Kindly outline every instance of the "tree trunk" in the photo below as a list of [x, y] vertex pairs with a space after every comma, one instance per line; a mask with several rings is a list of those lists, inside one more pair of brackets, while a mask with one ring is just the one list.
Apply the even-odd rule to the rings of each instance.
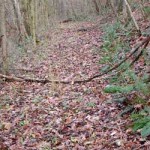
[[18, 0], [12, 0], [12, 3], [13, 5], [16, 18], [17, 24], [19, 31], [20, 36], [21, 40], [23, 37], [27, 37], [28, 36], [24, 25], [23, 20], [20, 9], [20, 6]]
[[5, 0], [1, 0], [0, 3], [0, 8], [1, 6], [0, 11], [1, 18], [0, 16], [1, 20], [1, 35], [2, 33], [1, 39], [2, 37], [1, 41], [2, 53], [2, 70], [3, 74], [7, 74], [8, 72], [8, 61], [7, 48], [7, 44], [6, 40], [7, 42], [6, 33], [6, 28], [5, 21], [6, 23], [5, 16]]
[[96, 13], [99, 14], [100, 12], [100, 10], [98, 4], [96, 0], [93, 0], [93, 2], [95, 6]]
[[35, 48], [36, 46], [36, 8], [37, 4], [36, 6], [37, 0], [32, 0], [31, 7], [31, 20], [32, 32], [33, 44]]

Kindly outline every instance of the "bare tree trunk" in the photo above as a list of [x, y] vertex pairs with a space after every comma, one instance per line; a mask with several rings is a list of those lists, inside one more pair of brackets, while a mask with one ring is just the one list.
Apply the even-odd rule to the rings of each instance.
[[6, 29], [5, 20], [6, 22], [5, 17], [5, 0], [1, 0], [0, 3], [0, 5], [1, 9], [0, 7], [1, 22], [1, 32], [2, 36], [1, 39], [2, 37], [1, 41], [2, 53], [2, 68], [3, 74], [7, 74], [8, 72], [8, 61], [7, 48], [7, 44], [6, 40], [7, 42], [6, 33]]
[[33, 44], [36, 48], [36, 8], [37, 4], [36, 6], [37, 0], [32, 0], [31, 7], [31, 20], [32, 24], [31, 22], [32, 30], [32, 36], [33, 40]]
[[124, 0], [123, 1], [122, 6], [123, 4], [122, 8], [124, 20], [129, 20], [127, 19], [129, 15], [129, 14], [127, 10], [127, 8]]
[[98, 4], [96, 0], [93, 0], [94, 6], [95, 4], [96, 13], [99, 14], [100, 12], [100, 8], [99, 10]]
[[31, 36], [31, 27], [30, 23], [31, 24], [30, 22], [31, 18], [30, 20], [31, 8], [31, 1], [27, 0], [22, 0], [24, 1], [20, 1], [22, 2], [23, 16], [24, 20], [23, 19], [25, 27], [25, 28], [27, 32], [28, 35]]
[[19, 31], [20, 36], [21, 40], [24, 36], [27, 37], [28, 36], [24, 25], [22, 15], [21, 16], [20, 6], [18, 0], [12, 0], [12, 2], [14, 9], [15, 14], [17, 22], [17, 24]]

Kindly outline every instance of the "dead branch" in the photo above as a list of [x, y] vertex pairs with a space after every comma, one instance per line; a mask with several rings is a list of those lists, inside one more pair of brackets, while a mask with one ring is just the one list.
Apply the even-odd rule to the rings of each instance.
[[148, 44], [150, 40], [150, 36], [148, 37], [142, 42], [131, 51], [129, 55], [125, 57], [122, 61], [118, 63], [111, 68], [104, 72], [96, 75], [84, 80], [70, 81], [65, 81], [61, 80], [63, 81], [55, 80], [43, 79], [29, 78], [19, 77], [9, 76], [1, 74], [0, 73], [0, 78], [4, 79], [6, 81], [10, 82], [14, 81], [21, 82], [33, 82], [46, 84], [47, 83], [53, 83], [60, 84], [58, 83], [65, 84], [77, 84], [86, 83], [91, 81], [95, 79], [103, 76], [116, 69], [127, 60], [134, 54], [139, 50], [139, 48], [143, 46], [143, 44], [145, 49]]
[[9, 70], [13, 71], [17, 71], [28, 72], [36, 72], [38, 71], [28, 68], [9, 68]]
[[149, 42], [149, 41], [145, 43], [143, 48], [142, 50], [141, 48], [137, 55], [134, 59], [130, 64], [131, 67], [135, 62], [139, 60], [139, 59], [142, 55], [143, 53], [143, 49], [145, 49], [147, 46]]
[[52, 83], [50, 82], [58, 84], [59, 83], [65, 84], [69, 84], [70, 82], [69, 81], [65, 81], [53, 80], [52, 81], [47, 79], [41, 79], [31, 78], [17, 77], [11, 76], [0, 74], [0, 78], [4, 79], [4, 81], [12, 82], [16, 81], [17, 82], [33, 82], [46, 84], [47, 83]]
[[1, 35], [0, 38], [0, 48], [2, 44], [2, 37], [5, 35]]
[[62, 21], [59, 23], [67, 23], [73, 21], [72, 18], [68, 18], [68, 19]]
[[138, 32], [139, 31], [140, 33], [140, 29], [135, 18], [134, 17], [130, 6], [127, 0], [124, 0], [125, 3], [129, 11], [131, 17], [135, 26]]
[[139, 48], [143, 46], [145, 43], [147, 46], [150, 40], [150, 37], [148, 37], [142, 42], [140, 43], [142, 44], [140, 44], [130, 52], [130, 54], [124, 58], [121, 62], [113, 66], [113, 67], [102, 73], [94, 76], [86, 80], [83, 81], [85, 82], [89, 82], [94, 79], [102, 76], [109, 73], [110, 72], [116, 69], [127, 60], [135, 53], [137, 52]]

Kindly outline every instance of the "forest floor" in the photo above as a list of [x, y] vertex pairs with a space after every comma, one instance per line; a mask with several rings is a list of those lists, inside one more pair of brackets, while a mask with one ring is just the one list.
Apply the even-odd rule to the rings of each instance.
[[[6, 149], [14, 150], [70, 150], [120, 150], [143, 149], [140, 135], [132, 133], [130, 128], [131, 122], [126, 115], [119, 117], [121, 109], [117, 104], [109, 103], [110, 97], [112, 96], [103, 92], [104, 87], [109, 84], [105, 79], [106, 75], [101, 78], [98, 78], [88, 83], [76, 84], [66, 84], [46, 83], [48, 84], [37, 83], [17, 82], [1, 83], [0, 96], [0, 150], [8, 150]], [[30, 70], [22, 70], [22, 74], [19, 76], [25, 76], [34, 77], [42, 79], [47, 78], [51, 80], [63, 80], [67, 81], [73, 80], [86, 79], [100, 72], [102, 67], [99, 63], [101, 56], [102, 35], [103, 36], [102, 26], [106, 23], [105, 20], [99, 20], [95, 23], [86, 21], [78, 22], [61, 23], [57, 28], [47, 32], [47, 39], [39, 44], [34, 54], [29, 50], [27, 55], [18, 63], [18, 68], [30, 68]], [[100, 21], [102, 25], [97, 25]]]

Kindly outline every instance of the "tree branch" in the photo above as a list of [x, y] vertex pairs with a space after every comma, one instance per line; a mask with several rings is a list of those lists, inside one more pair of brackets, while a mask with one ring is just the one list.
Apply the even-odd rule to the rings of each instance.
[[63, 80], [61, 81], [57, 80], [41, 79], [31, 78], [17, 77], [9, 76], [1, 74], [0, 73], [0, 78], [4, 79], [6, 81], [10, 82], [14, 81], [21, 82], [33, 82], [46, 84], [47, 83], [53, 83], [60, 84], [58, 83], [65, 84], [77, 84], [86, 83], [91, 81], [97, 78], [102, 77], [102, 76], [107, 74], [112, 71], [116, 69], [127, 60], [135, 53], [139, 50], [138, 49], [144, 45], [144, 47], [145, 49], [148, 44], [150, 40], [150, 36], [148, 37], [131, 51], [129, 55], [125, 57], [122, 61], [116, 64], [111, 68], [104, 72], [96, 75], [84, 80], [70, 81], [63, 81]]

